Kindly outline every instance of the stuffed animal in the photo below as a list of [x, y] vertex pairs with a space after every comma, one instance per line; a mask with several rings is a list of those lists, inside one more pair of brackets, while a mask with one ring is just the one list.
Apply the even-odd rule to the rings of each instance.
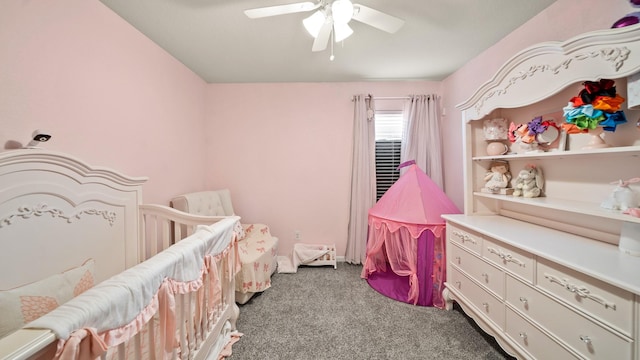
[[484, 179], [486, 182], [484, 187], [490, 192], [497, 192], [501, 189], [507, 188], [512, 177], [509, 171], [509, 164], [505, 161], [495, 161], [491, 163], [489, 171], [486, 174]]
[[515, 191], [513, 192], [513, 196], [522, 196], [526, 198], [532, 198], [541, 196], [544, 183], [544, 181], [541, 169], [532, 164], [527, 164], [524, 169], [520, 171], [515, 181]]
[[607, 199], [601, 203], [601, 207], [603, 208], [615, 210], [621, 210], [625, 211], [628, 209], [640, 206], [640, 199], [637, 193], [628, 186], [631, 184], [640, 182], [640, 178], [633, 178], [625, 181], [621, 180], [610, 184], [616, 184], [616, 187]]

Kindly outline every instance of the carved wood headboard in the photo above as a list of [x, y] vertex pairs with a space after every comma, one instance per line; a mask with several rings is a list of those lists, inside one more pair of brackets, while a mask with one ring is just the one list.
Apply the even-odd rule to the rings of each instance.
[[95, 279], [97, 283], [138, 263], [140, 258], [138, 205], [142, 202], [142, 186], [147, 178], [131, 178], [107, 168], [91, 166], [69, 155], [37, 149], [20, 149], [0, 153], [0, 289], [6, 289], [32, 282], [80, 265], [90, 257], [96, 260]]

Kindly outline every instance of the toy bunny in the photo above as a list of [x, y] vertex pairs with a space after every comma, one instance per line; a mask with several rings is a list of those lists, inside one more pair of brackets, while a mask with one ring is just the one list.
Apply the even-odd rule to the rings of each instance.
[[520, 171], [515, 182], [515, 191], [513, 192], [513, 196], [522, 196], [526, 198], [532, 198], [541, 196], [544, 183], [543, 176], [541, 170], [532, 164], [527, 164], [524, 169]]
[[615, 210], [621, 210], [625, 211], [630, 208], [635, 208], [640, 206], [640, 200], [637, 193], [629, 187], [630, 184], [640, 182], [640, 178], [633, 178], [625, 181], [621, 180], [610, 183], [617, 185], [607, 199], [602, 202], [600, 206], [603, 208]]

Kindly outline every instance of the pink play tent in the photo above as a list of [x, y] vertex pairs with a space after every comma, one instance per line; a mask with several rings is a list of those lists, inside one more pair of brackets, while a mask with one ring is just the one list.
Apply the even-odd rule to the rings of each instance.
[[407, 170], [369, 211], [368, 222], [369, 227], [368, 234], [366, 257], [361, 277], [367, 279], [370, 286], [385, 296], [414, 305], [444, 307], [442, 294], [445, 278], [445, 223], [441, 215], [461, 212], [444, 193], [412, 160]]

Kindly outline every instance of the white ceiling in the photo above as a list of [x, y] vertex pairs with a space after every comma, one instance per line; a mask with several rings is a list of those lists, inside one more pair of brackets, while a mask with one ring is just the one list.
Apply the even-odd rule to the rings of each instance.
[[355, 21], [349, 23], [355, 33], [343, 42], [334, 45], [335, 61], [329, 61], [330, 49], [320, 52], [311, 52], [313, 39], [303, 27], [302, 20], [313, 12], [292, 14], [251, 20], [243, 14], [245, 9], [293, 3], [297, 0], [100, 0], [107, 6], [196, 73], [209, 83], [292, 82], [327, 82], [385, 80], [441, 80], [554, 2], [556, 0], [352, 0], [367, 6], [405, 20], [404, 26], [394, 35]]

